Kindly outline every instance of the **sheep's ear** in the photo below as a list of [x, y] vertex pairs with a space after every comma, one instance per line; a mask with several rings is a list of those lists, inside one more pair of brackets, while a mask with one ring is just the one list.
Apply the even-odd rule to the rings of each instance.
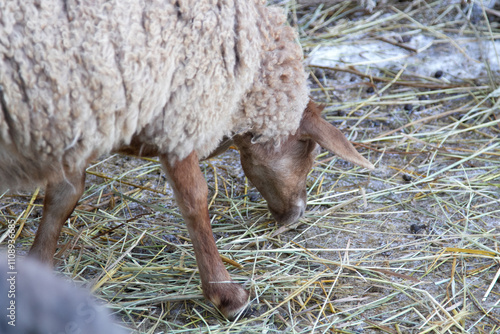
[[337, 155], [343, 159], [351, 162], [371, 170], [373, 171], [374, 167], [369, 161], [359, 154], [353, 146], [347, 139], [342, 132], [329, 123], [320, 116], [321, 110], [324, 108], [315, 104], [314, 102], [310, 101], [305, 111], [299, 128], [300, 132], [299, 133], [302, 138], [314, 139], [320, 146]]

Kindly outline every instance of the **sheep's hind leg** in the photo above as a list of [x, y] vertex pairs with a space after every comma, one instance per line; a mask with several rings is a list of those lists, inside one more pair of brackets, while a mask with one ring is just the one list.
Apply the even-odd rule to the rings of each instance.
[[49, 183], [46, 188], [44, 201], [42, 218], [37, 231], [34, 242], [29, 252], [29, 256], [42, 262], [52, 265], [57, 245], [58, 238], [60, 234], [62, 227], [73, 211], [84, 190], [85, 176], [85, 171], [73, 172], [71, 173], [66, 171], [63, 179], [57, 182]]
[[186, 158], [171, 165], [165, 155], [160, 157], [164, 168], [167, 172], [170, 183], [173, 188], [177, 202], [187, 226], [193, 246], [202, 284], [203, 294], [229, 319], [234, 318], [240, 311], [244, 310], [248, 302], [249, 293], [238, 284], [231, 281], [230, 276], [222, 262], [215, 243], [210, 222], [207, 202], [208, 190], [206, 182], [200, 169], [197, 155], [193, 152]]

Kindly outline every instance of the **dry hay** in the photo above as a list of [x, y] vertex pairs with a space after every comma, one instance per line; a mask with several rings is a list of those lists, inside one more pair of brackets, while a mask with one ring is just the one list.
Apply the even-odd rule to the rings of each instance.
[[[377, 61], [351, 61], [347, 58], [333, 64], [310, 66], [313, 97], [327, 105], [324, 116], [358, 144], [358, 149], [377, 166], [372, 174], [322, 152], [308, 179], [309, 205], [304, 218], [295, 226], [277, 226], [266, 209], [265, 202], [243, 176], [235, 150], [200, 165], [210, 185], [210, 209], [215, 239], [233, 279], [247, 286], [253, 292], [253, 316], [233, 322], [227, 321], [202, 297], [197, 269], [188, 235], [157, 160], [108, 156], [88, 168], [87, 189], [61, 237], [58, 270], [67, 277], [92, 289], [129, 327], [140, 333], [438, 333], [494, 333], [500, 330], [500, 252], [498, 246], [500, 219], [500, 131], [498, 54], [486, 59], [484, 45], [500, 38], [499, 8], [476, 11], [455, 1], [390, 2], [380, 5], [370, 14], [352, 1], [336, 1], [308, 7], [285, 1], [278, 3], [288, 11], [291, 24], [298, 27], [308, 63], [313, 64], [314, 54], [326, 47], [361, 46], [376, 42], [400, 49], [407, 54], [396, 62], [384, 62], [384, 49], [375, 50], [380, 57]], [[18, 221], [18, 255], [28, 251], [41, 214], [42, 191], [31, 194], [4, 194], [0, 201], [0, 221], [4, 244], [7, 221]], [[459, 77], [449, 69], [427, 75], [419, 71], [439, 60], [439, 47], [483, 66], [476, 78]], [[422, 49], [411, 46], [412, 40], [423, 36], [433, 42]], [[480, 58], [471, 55], [464, 43], [474, 42]]]

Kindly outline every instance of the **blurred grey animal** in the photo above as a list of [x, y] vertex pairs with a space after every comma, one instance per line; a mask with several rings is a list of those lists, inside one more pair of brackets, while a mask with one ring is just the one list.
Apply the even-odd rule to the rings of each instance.
[[5, 334], [92, 334], [123, 334], [127, 332], [111, 320], [109, 312], [104, 308], [97, 305], [94, 299], [86, 292], [73, 286], [68, 282], [54, 275], [48, 268], [33, 260], [16, 258], [15, 267], [10, 267], [6, 254], [3, 250], [0, 254], [0, 307], [1, 311], [0, 322], [0, 333]]

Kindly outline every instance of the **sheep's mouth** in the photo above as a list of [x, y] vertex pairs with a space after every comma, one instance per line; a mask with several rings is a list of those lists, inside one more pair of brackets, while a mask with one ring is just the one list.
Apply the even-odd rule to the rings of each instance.
[[276, 221], [281, 225], [287, 225], [292, 224], [296, 222], [304, 215], [305, 211], [305, 206], [303, 205], [296, 205], [286, 211], [282, 213], [279, 213], [275, 211], [271, 208], [269, 206], [269, 210]]

